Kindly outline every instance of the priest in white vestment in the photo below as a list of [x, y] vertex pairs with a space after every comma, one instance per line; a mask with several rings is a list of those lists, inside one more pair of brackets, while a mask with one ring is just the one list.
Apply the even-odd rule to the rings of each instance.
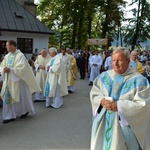
[[110, 53], [110, 54], [106, 59], [104, 64], [104, 68], [107, 72], [107, 70], [111, 70], [112, 68], [112, 55], [111, 57], [112, 53]]
[[62, 59], [62, 62], [65, 68], [66, 76], [67, 86], [71, 85], [70, 84], [69, 81], [69, 77], [71, 66], [71, 59], [69, 55], [69, 54], [66, 53], [66, 49], [65, 48], [61, 48], [61, 53], [57, 55], [59, 55]]
[[3, 123], [7, 123], [11, 121], [16, 119], [18, 117], [23, 118], [27, 117], [28, 113], [33, 114], [35, 113], [31, 94], [37, 91], [41, 90], [37, 83], [34, 75], [32, 70], [31, 69], [27, 60], [24, 55], [21, 51], [16, 49], [16, 42], [12, 40], [6, 42], [6, 47], [8, 51], [8, 53], [4, 58], [4, 59], [1, 64], [1, 71], [3, 78], [3, 84], [1, 92], [1, 97], [3, 101]]
[[100, 73], [100, 69], [103, 61], [101, 56], [98, 55], [98, 50], [96, 50], [95, 53], [96, 54], [92, 56], [89, 60], [91, 70], [90, 75], [90, 81], [89, 85], [93, 85], [93, 83], [95, 79]]
[[63, 104], [63, 96], [67, 95], [68, 94], [66, 78], [65, 69], [63, 65], [61, 57], [58, 55], [57, 54], [57, 49], [55, 48], [50, 48], [49, 50], [51, 58], [50, 62], [47, 65], [47, 75], [45, 87], [44, 94], [46, 98], [46, 107], [50, 107], [50, 106], [54, 108], [60, 108]]
[[44, 95], [44, 91], [46, 79], [47, 73], [46, 75], [46, 71], [45, 69], [47, 64], [50, 60], [51, 57], [50, 56], [47, 52], [46, 49], [42, 49], [40, 53], [40, 55], [38, 55], [34, 63], [36, 70], [35, 68], [36, 72], [36, 79], [42, 91], [40, 92], [36, 92], [35, 95], [35, 101], [45, 101], [46, 99], [46, 97]]
[[148, 81], [145, 77], [138, 73], [137, 73], [135, 69], [129, 66], [130, 62], [130, 51], [124, 48], [120, 47], [114, 50], [112, 56], [112, 60], [113, 70], [109, 70], [102, 73], [94, 80], [93, 86], [90, 93], [90, 97], [92, 106], [93, 114], [93, 120], [91, 138], [91, 150], [107, 150], [105, 149], [112, 150], [148, 150], [146, 143], [148, 130], [150, 130], [149, 126], [150, 118], [150, 85]]

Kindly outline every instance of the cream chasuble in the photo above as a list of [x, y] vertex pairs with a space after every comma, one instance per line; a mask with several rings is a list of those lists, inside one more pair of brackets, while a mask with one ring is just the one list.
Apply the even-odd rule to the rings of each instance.
[[[127, 121], [138, 141], [142, 149], [144, 150], [145, 144], [145, 140], [147, 132], [149, 120], [150, 108], [150, 86], [147, 79], [138, 73], [132, 68], [128, 68], [130, 69], [123, 75], [116, 75], [113, 70], [106, 71], [99, 75], [95, 80], [92, 88], [90, 94], [91, 103], [94, 117], [93, 120], [91, 140], [91, 150], [127, 150], [126, 143], [122, 132], [122, 128], [120, 124], [119, 119], [118, 112], [112, 112], [108, 111], [104, 108], [100, 107], [100, 103], [103, 98], [108, 97], [112, 97], [116, 101]], [[99, 106], [99, 114], [95, 115], [95, 111], [96, 113]]]

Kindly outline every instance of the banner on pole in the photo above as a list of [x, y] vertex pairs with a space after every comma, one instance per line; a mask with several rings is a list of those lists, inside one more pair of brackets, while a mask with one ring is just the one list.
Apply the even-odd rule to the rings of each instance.
[[98, 39], [87, 39], [87, 44], [90, 45], [102, 45], [106, 46], [107, 44], [107, 39], [106, 38], [104, 39], [100, 39], [96, 38]]

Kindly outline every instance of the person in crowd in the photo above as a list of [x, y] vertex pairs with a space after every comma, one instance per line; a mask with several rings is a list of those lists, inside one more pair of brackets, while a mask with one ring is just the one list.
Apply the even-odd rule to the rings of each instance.
[[146, 61], [145, 65], [143, 66], [145, 70], [146, 74], [150, 74], [150, 61]]
[[104, 61], [106, 57], [105, 52], [105, 50], [103, 49], [99, 51], [98, 56], [101, 56], [102, 60], [103, 61]]
[[91, 71], [90, 74], [90, 83], [89, 84], [90, 86], [94, 84], [93, 83], [95, 79], [100, 73], [100, 69], [103, 61], [101, 56], [98, 55], [98, 50], [96, 50], [95, 52], [95, 56], [94, 54], [90, 59], [89, 58]]
[[69, 93], [73, 93], [75, 90], [74, 84], [75, 86], [75, 81], [77, 78], [78, 71], [77, 68], [76, 59], [75, 58], [71, 53], [69, 48], [66, 48], [67, 55], [68, 54], [69, 54], [71, 61], [71, 66], [69, 74], [69, 83], [70, 83], [68, 87], [68, 91]]
[[138, 61], [137, 58], [138, 55], [136, 54], [138, 54], [137, 51], [132, 51], [130, 57], [130, 67], [133, 67], [138, 73], [143, 74], [144, 74], [145, 70], [141, 62]]
[[85, 64], [86, 66], [86, 61], [83, 53], [79, 53], [78, 63], [78, 67], [80, 72], [80, 79], [84, 79], [85, 77], [85, 71], [86, 67]]
[[147, 55], [145, 51], [141, 52], [141, 55], [139, 56], [139, 60], [142, 64], [145, 60], [145, 63], [148, 59]]
[[[35, 51], [33, 55], [36, 57], [39, 55], [38, 50], [39, 49], [35, 48]], [[45, 49], [44, 47], [43, 49]]]
[[[3, 81], [2, 76], [0, 72], [0, 92], [2, 87]], [[4, 57], [1, 53], [0, 58], [0, 65], [2, 61], [3, 61]], [[0, 107], [2, 107], [3, 103], [2, 99], [0, 97]]]
[[62, 58], [58, 55], [57, 54], [57, 49], [55, 48], [50, 48], [49, 51], [51, 58], [49, 63], [48, 63], [46, 68], [47, 72], [46, 85], [45, 83], [44, 95], [46, 98], [46, 107], [50, 107], [50, 106], [54, 108], [60, 108], [63, 104], [63, 96], [67, 95], [68, 93], [66, 78], [66, 75], [64, 66], [62, 62]]
[[105, 70], [108, 71], [106, 70], [111, 70], [112, 68], [112, 52], [109, 52], [109, 55], [106, 59], [104, 65]]
[[59, 55], [60, 58], [62, 58], [62, 62], [64, 66], [66, 74], [66, 77], [67, 85], [68, 87], [70, 83], [69, 82], [69, 77], [71, 66], [71, 61], [70, 57], [66, 52], [66, 48], [62, 47], [61, 49], [61, 53]]
[[150, 84], [150, 61], [146, 61], [145, 65], [143, 66], [145, 70], [145, 75], [144, 75], [148, 80]]
[[119, 48], [114, 49], [112, 56], [112, 62], [113, 70], [109, 70], [104, 72], [98, 76], [95, 80], [92, 88], [90, 94], [91, 103], [92, 107], [93, 115], [93, 121], [91, 139], [91, 150], [102, 150], [106, 149], [115, 150], [145, 150], [145, 142], [148, 130], [149, 119], [150, 109], [150, 85], [147, 79], [142, 75], [136, 72], [134, 68], [129, 67], [130, 61], [130, 53], [128, 49], [121, 47], [117, 47]]
[[3, 123], [7, 123], [14, 120], [18, 117], [23, 118], [27, 117], [28, 113], [34, 114], [34, 108], [31, 94], [37, 91], [41, 91], [41, 90], [37, 83], [34, 75], [31, 69], [27, 60], [24, 55], [21, 51], [16, 49], [16, 43], [14, 40], [10, 40], [6, 42], [6, 47], [8, 52], [9, 52], [4, 58], [4, 59], [1, 64], [1, 72], [3, 79], [3, 83], [1, 91], [1, 97], [3, 101]]
[[85, 75], [88, 79], [90, 76], [90, 68], [89, 64], [90, 52], [86, 51], [88, 52], [85, 52]]
[[77, 68], [79, 68], [78, 65], [79, 54], [78, 50], [74, 50], [72, 55], [75, 57], [77, 65]]
[[74, 49], [72, 54], [75, 58], [76, 59], [79, 57], [77, 51], [75, 50]]
[[[90, 64], [90, 60], [93, 55], [94, 57], [94, 52], [96, 51], [92, 50], [88, 52], [88, 56], [89, 54], [87, 61], [88, 64], [87, 68], [88, 66], [87, 70], [88, 68], [87, 73], [87, 77], [90, 78], [91, 69]], [[92, 85], [92, 82], [91, 83]]]
[[35, 101], [45, 101], [46, 99], [46, 97], [44, 95], [44, 91], [46, 79], [47, 74], [46, 73], [45, 68], [47, 64], [50, 60], [50, 56], [47, 52], [46, 49], [42, 49], [40, 53], [42, 54], [40, 55], [38, 55], [34, 63], [34, 65], [36, 69], [35, 68], [36, 72], [36, 79], [42, 91], [40, 93], [36, 92], [35, 95]]
[[35, 55], [33, 53], [31, 57], [28, 61], [28, 62], [35, 76], [36, 70], [35, 72], [35, 67], [34, 63], [36, 59]]

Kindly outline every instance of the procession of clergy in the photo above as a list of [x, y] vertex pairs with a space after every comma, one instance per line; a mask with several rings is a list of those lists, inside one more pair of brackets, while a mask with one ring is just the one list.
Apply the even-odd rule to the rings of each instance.
[[61, 107], [63, 104], [63, 97], [69, 93], [74, 92], [74, 85], [77, 78], [77, 71], [76, 60], [73, 56], [69, 54], [69, 50], [65, 48], [61, 48], [61, 53], [58, 54], [57, 48], [49, 48], [48, 52], [43, 48], [40, 53], [36, 58], [34, 62], [35, 70], [30, 66], [28, 61], [25, 56], [21, 51], [16, 48], [17, 44], [14, 40], [6, 41], [6, 46], [8, 53], [4, 58], [1, 63], [0, 70], [3, 83], [1, 91], [1, 98], [3, 101], [3, 108], [2, 112], [3, 118], [3, 123], [7, 123], [14, 120], [19, 117], [22, 118], [26, 118], [30, 112], [30, 114], [35, 114], [34, 108], [33, 101], [46, 101], [46, 107], [50, 107], [57, 108]]
[[40, 54], [41, 55], [38, 55], [34, 63], [35, 68], [36, 72], [36, 80], [38, 83], [41, 89], [41, 92], [36, 92], [35, 94], [35, 98], [33, 98], [37, 101], [46, 100], [46, 107], [50, 107], [58, 108], [62, 106], [63, 104], [63, 96], [67, 95], [69, 91], [69, 93], [75, 92], [74, 91], [74, 87], [75, 81], [77, 78], [77, 69], [76, 62], [75, 58], [71, 55], [69, 54], [69, 50], [64, 48], [61, 48], [61, 53], [57, 54], [58, 53], [56, 48], [50, 48], [49, 51], [49, 55], [45, 49], [43, 49]]
[[[77, 78], [78, 69], [76, 63], [76, 58], [70, 53], [69, 48], [61, 48], [59, 54], [57, 49], [53, 47], [54, 48], [49, 48], [48, 52], [43, 48], [36, 57], [35, 61], [33, 62], [34, 68], [29, 65], [28, 61], [25, 56], [21, 51], [16, 48], [17, 45], [15, 41], [11, 40], [6, 42], [6, 46], [8, 53], [4, 58], [1, 64], [0, 70], [3, 81], [3, 85], [1, 91], [1, 98], [3, 101], [3, 123], [7, 123], [14, 120], [18, 117], [23, 118], [27, 117], [28, 114], [34, 114], [34, 108], [33, 101], [45, 101], [46, 108], [47, 107], [60, 108], [63, 104], [63, 98], [69, 93], [73, 93], [75, 89], [74, 90], [75, 81]], [[95, 78], [99, 75], [100, 71], [100, 67], [102, 66], [103, 60], [102, 55], [100, 56], [96, 50], [95, 52], [89, 59], [90, 74], [89, 85], [92, 85]], [[142, 65], [136, 60], [137, 54], [134, 50], [131, 54], [131, 66], [139, 68], [135, 70], [139, 70], [143, 73]], [[111, 52], [110, 56], [106, 58], [104, 66], [106, 70], [112, 69], [112, 63]]]

